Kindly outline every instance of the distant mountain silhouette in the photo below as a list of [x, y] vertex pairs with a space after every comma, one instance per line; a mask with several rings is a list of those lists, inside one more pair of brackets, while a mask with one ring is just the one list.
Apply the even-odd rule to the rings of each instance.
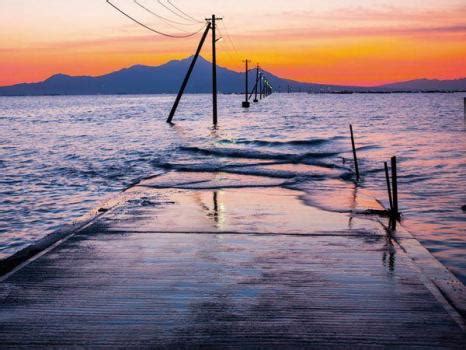
[[[96, 77], [86, 76], [72, 76], [61, 74], [54, 75], [42, 82], [36, 83], [24, 83], [11, 86], [0, 87], [0, 95], [5, 96], [63, 95], [129, 94], [172, 94], [177, 93], [192, 58], [190, 57], [182, 60], [175, 60], [159, 66], [149, 66], [137, 65], [108, 74]], [[414, 90], [466, 90], [466, 79], [446, 81], [430, 80], [417, 80], [371, 88], [305, 83], [281, 78], [270, 73], [264, 72], [276, 91], [287, 91], [289, 85], [293, 91], [328, 92], [337, 92], [390, 91], [397, 90], [401, 91]], [[186, 90], [187, 93], [211, 93], [211, 63], [203, 58], [199, 57], [189, 83]], [[240, 93], [244, 91], [244, 72], [240, 73], [218, 66], [218, 87], [220, 93]], [[255, 79], [255, 70], [251, 70], [249, 78], [251, 90]]]
[[379, 87], [380, 89], [393, 90], [408, 91], [406, 90], [413, 91], [466, 91], [466, 78], [461, 79], [449, 80], [425, 79], [420, 79], [388, 84]]

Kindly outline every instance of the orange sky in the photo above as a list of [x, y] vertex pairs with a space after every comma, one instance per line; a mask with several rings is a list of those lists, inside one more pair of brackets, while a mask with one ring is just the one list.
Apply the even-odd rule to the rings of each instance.
[[[237, 70], [242, 69], [242, 60], [246, 57], [260, 63], [265, 69], [281, 76], [301, 81], [353, 85], [375, 85], [388, 82], [421, 78], [453, 79], [466, 76], [466, 2], [454, 0], [433, 1], [337, 0], [318, 1], [310, 0], [253, 2], [244, 0], [202, 0], [196, 1], [180, 0], [172, 2], [196, 18], [203, 18], [214, 12], [224, 17], [224, 24], [219, 24], [219, 34], [225, 38], [218, 45], [218, 64]], [[0, 8], [0, 85], [39, 81], [59, 72], [74, 75], [98, 75], [135, 64], [157, 65], [172, 59], [185, 58], [193, 53], [200, 35], [186, 39], [172, 39], [154, 34], [136, 25], [113, 9], [103, 0], [49, 0], [45, 1], [25, 0], [1, 0]], [[168, 11], [155, 0], [137, 0], [153, 12], [182, 24], [169, 26], [135, 4], [133, 0], [113, 0], [120, 6], [145, 23], [159, 30], [179, 35], [176, 27], [188, 31], [197, 31], [202, 24], [190, 24]], [[208, 60], [210, 46], [206, 45], [203, 54]], [[166, 6], [168, 0], [161, 0]]]

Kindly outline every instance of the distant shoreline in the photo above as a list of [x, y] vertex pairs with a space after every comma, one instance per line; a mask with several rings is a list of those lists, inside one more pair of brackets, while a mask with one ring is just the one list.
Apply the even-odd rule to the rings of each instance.
[[[315, 91], [307, 92], [309, 91], [293, 92], [275, 92], [275, 94], [298, 94], [321, 95], [329, 94], [332, 95], [361, 94], [429, 94], [440, 93], [445, 94], [462, 93], [466, 93], [466, 90], [449, 91], [433, 90], [429, 90], [425, 91], [335, 91], [323, 92]], [[6, 95], [0, 95], [0, 97], [64, 97], [68, 96], [72, 97], [79, 96], [136, 96], [159, 95], [176, 95], [176, 93], [110, 93], [108, 94], [28, 94]], [[202, 95], [211, 94], [211, 92], [204, 92], [194, 93], [185, 93], [185, 95]], [[242, 93], [223, 93], [219, 92], [219, 95], [245, 95]]]
[[[98, 95], [137, 95], [160, 94], [175, 94], [179, 91], [182, 80], [191, 62], [191, 57], [181, 60], [168, 62], [158, 66], [152, 66], [136, 65], [100, 76], [73, 76], [60, 73], [54, 75], [43, 81], [35, 83], [23, 83], [0, 87], [0, 96], [55, 96]], [[288, 92], [345, 94], [356, 93], [441, 93], [466, 92], [466, 77], [450, 80], [428, 79], [424, 78], [387, 84], [372, 86], [339, 85], [296, 81], [281, 77], [262, 69], [262, 74], [272, 87], [274, 92], [288, 93]], [[212, 64], [200, 56], [185, 92], [195, 94], [211, 93], [211, 78]], [[245, 73], [233, 71], [224, 67], [217, 66], [218, 89], [219, 93], [240, 94], [244, 93]], [[254, 86], [255, 78], [254, 74], [248, 77], [250, 86]]]

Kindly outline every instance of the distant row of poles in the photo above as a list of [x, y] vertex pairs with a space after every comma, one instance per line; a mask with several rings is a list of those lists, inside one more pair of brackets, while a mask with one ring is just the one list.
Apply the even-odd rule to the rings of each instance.
[[[217, 27], [216, 22], [224, 20], [213, 14], [210, 18], [205, 18], [206, 26], [194, 55], [167, 119], [167, 123], [172, 124], [173, 119], [181, 99], [188, 84], [191, 75], [208, 34], [211, 30], [212, 38], [212, 116], [214, 126], [216, 126], [218, 121], [217, 102], [217, 74], [216, 51], [216, 43], [223, 38], [217, 38], [216, 31]], [[249, 72], [248, 65], [250, 61], [245, 59], [246, 66], [245, 91], [245, 100], [241, 105], [246, 108], [250, 107], [250, 100], [254, 94], [253, 102], [257, 102], [261, 99], [268, 96], [273, 93], [273, 88], [270, 82], [265, 76], [264, 72], [261, 71], [259, 65], [257, 65], [255, 83], [251, 93], [249, 92], [248, 81], [248, 74]], [[144, 23], [122, 8], [110, 0], [105, 0], [109, 5], [133, 22], [144, 28], [160, 35], [172, 38], [184, 38], [193, 36], [202, 30], [181, 35], [174, 35], [160, 31]], [[183, 18], [193, 22], [204, 23], [188, 15], [183, 11], [171, 4], [177, 12], [183, 13]], [[155, 16], [162, 18], [136, 1], [135, 4]], [[171, 10], [176, 16], [181, 16], [172, 10]], [[290, 92], [290, 86], [288, 86], [288, 92]]]
[[264, 74], [261, 70], [259, 64], [257, 64], [256, 69], [256, 76], [255, 83], [253, 89], [249, 93], [249, 64], [250, 60], [246, 59], [245, 61], [245, 101], [242, 102], [242, 108], [250, 108], [250, 102], [249, 102], [254, 94], [254, 98], [253, 102], [256, 103], [273, 93], [273, 88], [271, 84]]
[[[172, 124], [173, 119], [182, 96], [186, 88], [193, 70], [209, 31], [212, 33], [212, 89], [213, 125], [216, 126], [218, 121], [217, 104], [217, 93], [218, 95], [217, 83], [216, 43], [219, 40], [216, 36], [216, 21], [223, 20], [212, 14], [211, 18], [206, 18], [207, 25], [199, 43], [197, 48], [181, 86], [166, 122]], [[273, 93], [273, 88], [270, 82], [257, 64], [255, 84], [251, 92], [249, 92], [248, 79], [249, 67], [248, 67], [250, 60], [245, 59], [246, 66], [245, 83], [245, 101], [243, 101], [242, 106], [246, 108], [250, 108], [250, 100], [254, 94], [253, 102], [257, 102]]]

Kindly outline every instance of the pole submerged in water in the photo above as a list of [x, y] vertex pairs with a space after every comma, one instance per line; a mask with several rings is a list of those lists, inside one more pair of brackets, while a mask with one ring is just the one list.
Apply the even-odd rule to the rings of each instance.
[[466, 97], [464, 97], [464, 115], [466, 121]]
[[389, 200], [390, 210], [390, 214], [392, 214], [393, 210], [392, 192], [390, 183], [389, 172], [387, 162], [384, 162], [385, 177], [386, 177], [387, 188]]
[[212, 91], [213, 113], [213, 124], [217, 126], [217, 84], [216, 49], [216, 16], [213, 14], [211, 18], [212, 36]]
[[256, 80], [255, 87], [254, 91], [255, 95], [253, 102], [256, 103], [258, 102], [257, 95], [258, 97], [258, 92], [259, 76], [259, 64], [257, 64], [256, 71]]
[[262, 100], [263, 96], [263, 74], [262, 72], [260, 73], [259, 86], [260, 100]]
[[199, 55], [208, 33], [211, 28], [211, 24], [208, 23], [201, 39], [198, 46], [187, 73], [183, 81], [177, 96], [170, 112], [167, 122], [171, 124], [179, 103], [186, 87], [190, 78], [192, 72]]
[[358, 163], [356, 151], [354, 137], [352, 125], [350, 123], [350, 129], [352, 146], [354, 161], [356, 176], [358, 182], [360, 178]]
[[249, 108], [250, 106], [249, 100], [248, 77], [248, 65], [249, 61], [247, 58], [245, 61], [245, 101], [243, 101], [242, 106], [244, 108]]
[[398, 157], [394, 156], [391, 159], [391, 167], [392, 177], [393, 207], [393, 214], [397, 219], [399, 216], [398, 195], [397, 172], [397, 158]]

